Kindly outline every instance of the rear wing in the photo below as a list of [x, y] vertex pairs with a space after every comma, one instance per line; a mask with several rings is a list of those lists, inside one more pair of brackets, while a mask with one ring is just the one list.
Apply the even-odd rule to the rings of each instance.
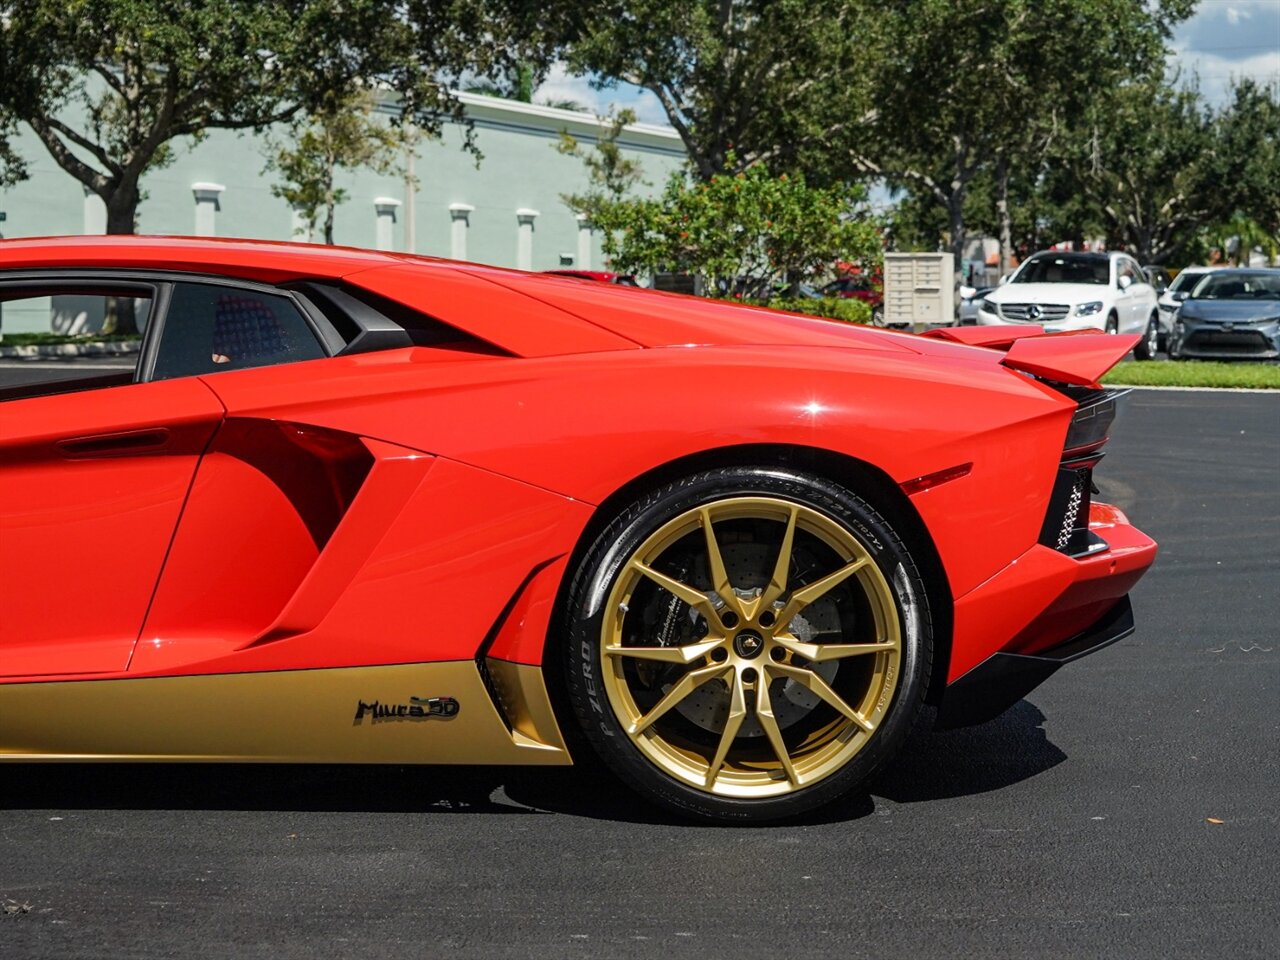
[[1010, 368], [1042, 378], [1070, 384], [1092, 386], [1142, 340], [1140, 334], [1110, 335], [1095, 330], [1047, 334], [1040, 326], [995, 326], [938, 328], [925, 332], [921, 336], [974, 346], [1006, 351], [1001, 363]]

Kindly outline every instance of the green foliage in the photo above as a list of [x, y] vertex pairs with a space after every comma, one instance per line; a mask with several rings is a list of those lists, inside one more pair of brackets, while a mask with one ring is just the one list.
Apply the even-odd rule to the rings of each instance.
[[870, 306], [864, 301], [854, 298], [841, 298], [825, 297], [820, 299], [790, 299], [778, 298], [765, 301], [763, 305], [779, 310], [815, 316], [857, 324], [871, 324], [872, 312]]
[[948, 239], [958, 263], [968, 231], [967, 193], [983, 175], [993, 183], [992, 200], [1002, 232], [1011, 234], [1009, 204], [1013, 178], [1035, 182], [1050, 151], [1108, 91], [1129, 80], [1151, 75], [1162, 68], [1169, 27], [1192, 12], [1192, 0], [1167, 0], [1141, 5], [1125, 0], [920, 0], [884, 7], [884, 60], [876, 76], [877, 108], [874, 121], [850, 148], [861, 168], [917, 195], [928, 195], [946, 214]]
[[537, 7], [538, 25], [561, 44], [570, 68], [604, 86], [624, 80], [653, 92], [685, 144], [695, 176], [702, 180], [765, 163], [776, 170], [804, 169], [816, 183], [843, 179], [847, 165], [830, 163], [830, 139], [866, 113], [872, 45], [868, 41], [879, 12], [868, 0], [838, 0], [821, 4], [806, 0], [614, 0], [585, 4], [575, 0], [546, 0]]
[[452, 86], [464, 73], [512, 72], [521, 47], [510, 39], [498, 0], [184, 0], [10, 0], [0, 4], [0, 165], [4, 160], [14, 122], [29, 124], [58, 165], [106, 202], [108, 233], [133, 233], [143, 174], [170, 161], [173, 141], [218, 129], [262, 129], [304, 113], [332, 116], [357, 89], [387, 88], [397, 93], [404, 115], [427, 133], [437, 133], [444, 117], [463, 118]]
[[268, 169], [278, 170], [282, 180], [271, 187], [272, 194], [285, 200], [299, 213], [306, 226], [308, 240], [312, 237], [323, 214], [324, 243], [334, 244], [333, 224], [335, 207], [347, 200], [347, 192], [334, 184], [336, 171], [369, 167], [382, 174], [395, 174], [403, 140], [400, 134], [375, 116], [376, 98], [370, 93], [359, 93], [321, 111], [301, 117], [290, 124], [290, 143], [276, 146], [268, 161]]
[[615, 269], [625, 273], [679, 272], [702, 275], [713, 295], [758, 298], [764, 292], [826, 273], [837, 260], [871, 262], [879, 256], [880, 242], [875, 223], [858, 209], [864, 195], [860, 189], [843, 184], [823, 189], [808, 186], [802, 176], [772, 175], [762, 163], [734, 175], [716, 175], [701, 183], [678, 171], [670, 177], [660, 198], [607, 200], [597, 205], [593, 221], [605, 232], [604, 248]]
[[1216, 149], [1217, 125], [1195, 89], [1173, 89], [1159, 77], [1120, 87], [1099, 102], [1060, 153], [1070, 177], [1065, 189], [1082, 194], [1089, 200], [1094, 217], [1104, 231], [1109, 247], [1130, 249], [1144, 262], [1163, 263], [1176, 258], [1194, 238], [1202, 225], [1222, 215], [1230, 193], [1221, 168], [1224, 159]]
[[28, 178], [26, 161], [14, 148], [12, 142], [18, 131], [16, 120], [11, 116], [6, 116], [0, 111], [0, 187], [11, 186]]
[[581, 159], [588, 171], [589, 191], [581, 194], [562, 194], [561, 199], [574, 211], [585, 215], [594, 222], [602, 204], [621, 202], [636, 185], [648, 185], [643, 179], [639, 162], [626, 156], [622, 151], [618, 141], [625, 127], [637, 121], [635, 113], [629, 109], [624, 109], [601, 119], [599, 137], [593, 150], [587, 150], [566, 130], [561, 131], [556, 148], [558, 152]]
[[1219, 185], [1226, 188], [1233, 208], [1255, 222], [1259, 231], [1273, 241], [1280, 236], [1280, 84], [1262, 85], [1247, 79], [1236, 84], [1230, 104], [1221, 112], [1216, 128], [1217, 152], [1229, 160], [1229, 169], [1222, 172], [1226, 180]]
[[[280, 69], [281, 54], [294, 48], [293, 24], [279, 4], [226, 1], [185, 4], [123, 0], [18, 0], [5, 4], [0, 26], [0, 108], [8, 119], [28, 123], [61, 167], [107, 203], [108, 232], [133, 232], [141, 175], [171, 160], [170, 141], [216, 127], [259, 127], [281, 115], [287, 71]], [[71, 116], [79, 112], [86, 120], [73, 127]]]

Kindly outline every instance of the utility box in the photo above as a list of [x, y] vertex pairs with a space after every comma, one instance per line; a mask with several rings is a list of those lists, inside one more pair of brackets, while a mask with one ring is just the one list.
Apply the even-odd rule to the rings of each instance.
[[883, 258], [884, 326], [919, 330], [942, 325], [951, 325], [956, 321], [954, 260], [952, 253], [886, 253]]

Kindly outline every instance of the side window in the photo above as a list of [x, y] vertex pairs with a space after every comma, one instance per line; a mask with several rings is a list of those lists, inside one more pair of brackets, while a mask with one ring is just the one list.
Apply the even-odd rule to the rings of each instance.
[[140, 356], [142, 337], [151, 315], [155, 292], [149, 285], [111, 285], [100, 283], [16, 282], [11, 285], [0, 284], [0, 401], [132, 384]]
[[198, 283], [177, 283], [166, 314], [152, 379], [159, 380], [323, 358], [326, 354], [310, 325], [289, 297], [230, 286]]
[[1120, 258], [1117, 262], [1117, 275], [1118, 279], [1128, 277], [1131, 283], [1137, 283], [1139, 279], [1136, 273], [1133, 263], [1125, 258]]

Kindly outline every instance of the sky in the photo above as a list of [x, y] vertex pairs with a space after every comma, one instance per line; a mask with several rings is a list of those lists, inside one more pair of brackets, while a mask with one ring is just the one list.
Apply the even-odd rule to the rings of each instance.
[[1219, 104], [1226, 100], [1232, 79], [1246, 76], [1270, 83], [1280, 82], [1280, 0], [1201, 0], [1194, 16], [1178, 28], [1173, 39], [1174, 54], [1170, 62], [1180, 68], [1184, 80], [1198, 74], [1201, 91], [1209, 102]]
[[[1198, 76], [1201, 91], [1209, 102], [1217, 105], [1226, 100], [1232, 79], [1247, 76], [1271, 83], [1280, 83], [1280, 0], [1200, 0], [1195, 15], [1176, 29], [1172, 41], [1171, 66], [1177, 69], [1184, 83]], [[535, 100], [573, 100], [599, 115], [607, 114], [612, 105], [633, 108], [641, 122], [667, 124], [666, 116], [653, 94], [626, 84], [602, 91], [593, 89], [586, 78], [570, 76], [558, 65], [536, 92]]]

